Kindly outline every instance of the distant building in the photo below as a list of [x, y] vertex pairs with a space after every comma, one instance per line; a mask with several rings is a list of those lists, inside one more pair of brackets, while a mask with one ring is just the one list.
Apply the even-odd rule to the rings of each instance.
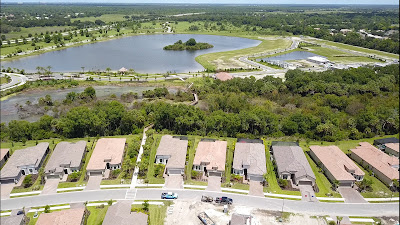
[[58, 143], [53, 152], [45, 168], [46, 179], [50, 178], [54, 178], [63, 179], [64, 174], [68, 174], [79, 171], [81, 167], [82, 163], [82, 159], [85, 154], [87, 141], [80, 141], [76, 143], [62, 142]]
[[307, 60], [314, 63], [321, 64], [325, 64], [330, 62], [329, 60], [323, 57], [317, 56], [311, 56], [313, 57], [308, 57]]
[[10, 156], [10, 154], [9, 149], [0, 149], [0, 167], [2, 167], [8, 159]]
[[121, 67], [123, 68], [119, 69], [119, 73], [121, 74], [125, 74], [128, 70], [124, 67]]
[[351, 32], [354, 30], [348, 29], [341, 29], [340, 32], [344, 34], [348, 34], [346, 33]]
[[80, 225], [84, 224], [85, 218], [85, 209], [83, 206], [82, 208], [68, 209], [66, 210], [56, 211], [49, 213], [41, 213], [36, 223], [36, 225], [63, 225], [61, 224], [70, 225]]
[[49, 151], [49, 143], [43, 142], [35, 146], [26, 148], [25, 149], [17, 150], [13, 153], [5, 165], [0, 172], [0, 183], [13, 183], [11, 182], [17, 183], [22, 175], [37, 174], [39, 169], [42, 165], [45, 158]]
[[214, 79], [219, 79], [217, 80], [225, 81], [233, 79], [234, 77], [230, 74], [226, 72], [220, 72], [214, 75]]
[[239, 175], [244, 176], [244, 179], [249, 180], [258, 181], [262, 182], [264, 179], [263, 175], [267, 172], [266, 165], [265, 147], [262, 140], [254, 140], [257, 142], [246, 142], [246, 140], [238, 140], [235, 146], [234, 156], [233, 163], [233, 173]]
[[198, 145], [193, 163], [193, 170], [197, 171], [204, 172], [204, 175], [222, 176], [225, 171], [226, 152], [227, 148], [227, 141], [211, 140], [203, 140], [198, 143]]
[[161, 139], [156, 155], [156, 163], [160, 163], [166, 165], [166, 173], [169, 174], [184, 174], [184, 173], [188, 143], [187, 137], [179, 136], [174, 137], [170, 135], [164, 135]]

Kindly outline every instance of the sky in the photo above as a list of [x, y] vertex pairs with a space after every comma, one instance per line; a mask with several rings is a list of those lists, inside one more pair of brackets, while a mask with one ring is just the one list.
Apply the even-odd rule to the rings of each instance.
[[[399, 5], [399, 0], [343, 0], [40, 0], [39, 2], [54, 3], [102, 3], [187, 3], [194, 4], [198, 3], [203, 4], [362, 4], [385, 5]], [[2, 0], [3, 3], [8, 2], [32, 2], [37, 3], [39, 0]]]

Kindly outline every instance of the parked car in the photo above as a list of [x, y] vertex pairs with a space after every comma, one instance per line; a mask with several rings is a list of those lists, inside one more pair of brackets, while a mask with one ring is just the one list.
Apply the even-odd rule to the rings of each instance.
[[216, 203], [225, 204], [232, 204], [233, 202], [234, 201], [230, 198], [226, 197], [216, 197], [215, 201]]
[[201, 201], [204, 202], [213, 202], [213, 197], [205, 195], [202, 195]]
[[25, 214], [23, 210], [19, 210], [17, 213], [17, 215]]
[[161, 199], [176, 199], [178, 198], [178, 194], [177, 193], [169, 192], [167, 193], [162, 193], [161, 195]]

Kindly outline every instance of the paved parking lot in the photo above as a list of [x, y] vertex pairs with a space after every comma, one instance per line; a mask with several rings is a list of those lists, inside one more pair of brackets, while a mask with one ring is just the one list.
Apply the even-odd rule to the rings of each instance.
[[208, 185], [206, 189], [208, 191], [221, 191], [221, 177], [219, 176], [209, 176], [208, 179]]
[[170, 175], [165, 177], [165, 181], [164, 188], [173, 189], [183, 189], [183, 176], [179, 174], [172, 174]]
[[0, 187], [1, 199], [8, 199], [10, 196], [10, 194], [15, 185], [14, 183], [9, 183], [11, 184], [1, 184]]
[[367, 202], [358, 191], [352, 188], [348, 187], [339, 187], [338, 190], [339, 192], [345, 200], [346, 203], [367, 203]]
[[264, 197], [263, 188], [262, 184], [258, 181], [250, 181], [249, 195]]
[[101, 176], [103, 175], [98, 175], [96, 176], [89, 176], [88, 182], [86, 187], [85, 190], [96, 190], [100, 189], [100, 184], [103, 177]]
[[314, 191], [311, 185], [299, 185], [299, 187], [302, 197], [302, 201], [314, 202], [318, 202], [318, 199], [317, 199]]
[[43, 189], [41, 193], [41, 195], [46, 194], [53, 194], [57, 193], [57, 188], [60, 181], [58, 178], [54, 178], [52, 179], [47, 179]]

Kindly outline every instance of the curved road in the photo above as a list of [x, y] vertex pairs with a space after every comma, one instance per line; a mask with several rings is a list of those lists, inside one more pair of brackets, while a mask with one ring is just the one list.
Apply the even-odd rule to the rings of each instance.
[[10, 73], [2, 73], [2, 74], [10, 76], [11, 80], [11, 82], [4, 84], [0, 86], [0, 90], [3, 91], [19, 86], [20, 86], [26, 83], [28, 79], [26, 76], [20, 74]]
[[[152, 189], [144, 188], [142, 189], [136, 189], [136, 196], [135, 200], [160, 200], [161, 193], [171, 191], [179, 194], [179, 199], [192, 200], [200, 201], [202, 194], [210, 195], [214, 197], [223, 195], [232, 198], [235, 205], [241, 205], [269, 210], [281, 211], [283, 206], [284, 212], [305, 213], [313, 215], [330, 215], [332, 214], [344, 216], [397, 216], [399, 211], [399, 203], [330, 203], [318, 202], [318, 203], [270, 198], [228, 193], [214, 192], [199, 190], [186, 189], [180, 190]], [[6, 210], [19, 209], [23, 207], [30, 207], [61, 204], [90, 201], [109, 200], [120, 200], [125, 199], [127, 189], [107, 189], [103, 190], [84, 191], [72, 192], [16, 198], [1, 200], [1, 210]]]

